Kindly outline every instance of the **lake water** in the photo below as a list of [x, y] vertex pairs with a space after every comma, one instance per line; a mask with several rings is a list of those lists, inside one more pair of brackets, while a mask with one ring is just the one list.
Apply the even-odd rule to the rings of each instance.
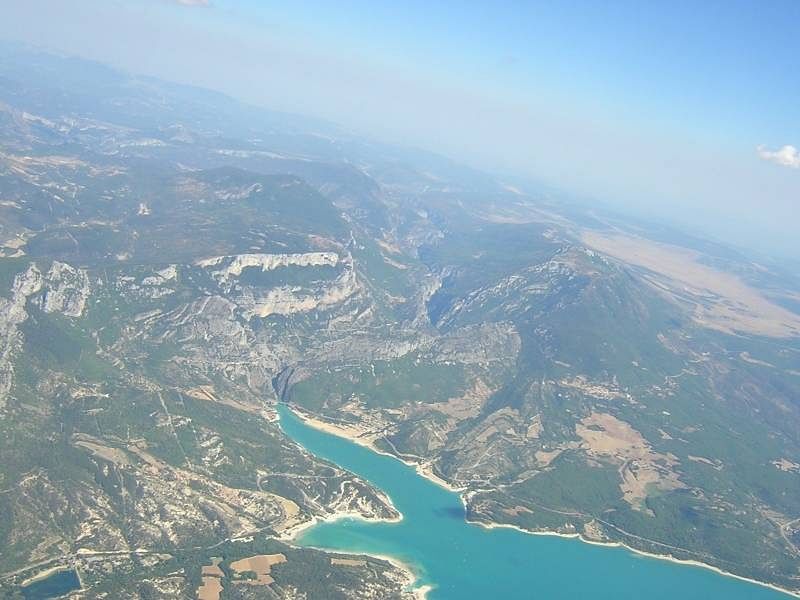
[[80, 589], [80, 582], [76, 572], [70, 569], [56, 572], [48, 577], [30, 584], [22, 589], [23, 598], [31, 600], [41, 600], [60, 597], [67, 594], [72, 591]]
[[355, 553], [380, 554], [395, 557], [411, 566], [419, 577], [418, 584], [435, 586], [428, 596], [429, 600], [511, 599], [676, 600], [787, 600], [790, 596], [765, 587], [717, 574], [710, 570], [641, 556], [622, 548], [593, 546], [574, 539], [531, 535], [509, 528], [487, 529], [467, 523], [459, 496], [418, 475], [414, 469], [391, 457], [379, 454], [347, 440], [315, 429], [305, 424], [282, 404], [278, 408], [284, 432], [312, 453], [362, 477], [387, 493], [404, 518], [399, 523], [374, 523], [356, 519], [345, 519], [316, 525], [300, 534], [297, 544]]

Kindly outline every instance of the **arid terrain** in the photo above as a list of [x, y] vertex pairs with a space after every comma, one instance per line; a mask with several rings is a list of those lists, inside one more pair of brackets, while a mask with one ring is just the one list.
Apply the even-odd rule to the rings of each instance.
[[560, 200], [430, 155], [365, 141], [333, 126], [245, 106], [222, 95], [136, 77], [81, 61], [13, 51], [0, 57], [0, 548], [0, 586], [16, 595], [48, 569], [75, 569], [81, 580], [74, 597], [97, 598], [339, 598], [411, 598], [411, 574], [385, 560], [295, 547], [292, 534], [313, 521], [343, 514], [390, 521], [399, 517], [389, 498], [352, 474], [315, 458], [281, 433], [274, 409], [279, 401], [351, 438], [419, 466], [420, 472], [464, 493], [469, 520], [620, 542], [644, 551], [692, 560], [792, 590], [800, 590], [800, 283], [795, 265], [746, 258], [737, 250], [661, 228], [627, 225], [617, 215]]

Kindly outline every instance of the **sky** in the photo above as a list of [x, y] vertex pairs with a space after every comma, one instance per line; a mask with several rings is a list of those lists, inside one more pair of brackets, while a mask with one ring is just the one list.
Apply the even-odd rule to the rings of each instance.
[[214, 89], [269, 108], [328, 119], [373, 138], [434, 150], [483, 170], [529, 178], [641, 216], [666, 220], [732, 243], [800, 258], [800, 35], [800, 0], [609, 1], [413, 0], [398, 2], [357, 0], [286, 2], [259, 0], [0, 0], [0, 37], [105, 62], [127, 70]]

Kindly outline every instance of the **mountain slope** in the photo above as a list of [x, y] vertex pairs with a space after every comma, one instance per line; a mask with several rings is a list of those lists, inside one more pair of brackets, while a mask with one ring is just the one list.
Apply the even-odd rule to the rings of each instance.
[[202, 580], [201, 567], [269, 552], [287, 559], [273, 566], [273, 591], [288, 597], [401, 597], [408, 574], [372, 558], [359, 573], [336, 568], [324, 553], [293, 548], [284, 541], [298, 525], [342, 511], [378, 519], [397, 516], [390, 500], [352, 475], [312, 458], [284, 437], [275, 421], [275, 402], [283, 400], [407, 460], [464, 491], [470, 518], [625, 543], [638, 549], [697, 560], [790, 589], [800, 589], [800, 321], [797, 279], [780, 266], [754, 263], [727, 249], [521, 191], [437, 157], [365, 141], [324, 123], [249, 108], [216, 94], [133, 77], [79, 61], [8, 51], [0, 61], [0, 424], [0, 537], [2, 582], [15, 586], [44, 568], [73, 565], [90, 597], [194, 595]]

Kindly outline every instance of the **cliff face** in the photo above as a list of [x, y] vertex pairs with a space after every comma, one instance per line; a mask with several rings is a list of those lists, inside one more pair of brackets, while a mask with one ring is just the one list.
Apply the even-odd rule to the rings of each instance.
[[298, 524], [339, 511], [386, 519], [396, 515], [388, 500], [360, 479], [314, 459], [284, 437], [275, 423], [275, 402], [282, 399], [343, 427], [463, 488], [471, 519], [509, 523], [528, 529], [573, 532], [711, 563], [731, 572], [797, 588], [800, 451], [800, 352], [793, 301], [800, 284], [777, 265], [755, 265], [725, 249], [656, 231], [521, 192], [435, 157], [408, 153], [237, 105], [222, 98], [197, 100], [191, 91], [142, 83], [117, 74], [90, 98], [60, 87], [61, 109], [41, 105], [39, 87], [0, 88], [0, 286], [0, 577], [14, 585], [44, 566], [76, 564], [90, 593], [193, 594], [211, 557], [284, 553], [289, 566], [276, 568], [274, 592], [301, 597], [400, 597], [405, 593], [399, 571], [377, 560], [349, 580], [318, 553], [291, 549], [278, 539]]
[[44, 275], [36, 263], [32, 263], [23, 271], [16, 274], [11, 287], [7, 292], [7, 297], [0, 297], [0, 343], [3, 347], [0, 351], [0, 408], [4, 407], [14, 384], [14, 361], [19, 358], [22, 339], [18, 327], [28, 319], [28, 313], [26, 309], [29, 300], [33, 301], [39, 309], [47, 313], [57, 313], [73, 319], [81, 316], [90, 294], [90, 288], [87, 271], [76, 269], [65, 263], [53, 261], [49, 269]]
[[75, 269], [68, 264], [57, 261], [53, 261], [49, 270], [45, 276], [46, 289], [41, 301], [41, 309], [47, 313], [60, 313], [66, 316], [76, 318], [81, 316], [91, 292], [87, 271], [83, 269]]
[[[28, 229], [29, 244], [17, 246], [18, 256], [4, 267], [0, 300], [0, 425], [4, 463], [0, 477], [4, 512], [2, 572], [8, 585], [18, 584], [38, 568], [70, 563], [79, 567], [88, 590], [180, 590], [194, 596], [195, 570], [186, 552], [214, 554], [212, 548], [226, 546], [233, 556], [251, 554], [313, 518], [345, 513], [371, 518], [397, 518], [389, 500], [357, 477], [318, 462], [286, 439], [275, 422], [273, 380], [310, 350], [327, 356], [325, 332], [334, 329], [341, 344], [355, 322], [372, 327], [388, 310], [348, 247], [353, 237], [328, 201], [293, 178], [264, 176], [243, 171], [200, 171], [153, 178], [164, 199], [139, 202], [138, 176], [127, 178], [127, 169], [102, 170], [79, 160], [37, 161], [22, 175], [27, 184], [52, 189], [46, 182], [68, 163], [77, 189], [93, 188], [91, 194], [60, 202], [61, 215], [48, 222], [49, 206], [35, 208], [22, 190], [9, 209], [42, 218], [41, 230]], [[366, 563], [362, 584], [334, 593], [342, 574], [329, 565], [306, 580], [286, 576], [284, 589], [307, 590], [317, 586], [343, 598], [362, 592], [379, 597], [403, 596], [408, 576], [383, 561]], [[305, 201], [325, 218], [305, 224], [293, 210]], [[293, 570], [320, 559], [314, 551], [294, 551]]]
[[42, 276], [36, 265], [32, 265], [25, 271], [15, 276], [9, 298], [0, 298], [0, 344], [2, 344], [0, 352], [0, 409], [5, 408], [14, 381], [14, 360], [21, 342], [18, 326], [25, 321], [28, 315], [25, 309], [28, 297], [40, 291], [42, 284]]

